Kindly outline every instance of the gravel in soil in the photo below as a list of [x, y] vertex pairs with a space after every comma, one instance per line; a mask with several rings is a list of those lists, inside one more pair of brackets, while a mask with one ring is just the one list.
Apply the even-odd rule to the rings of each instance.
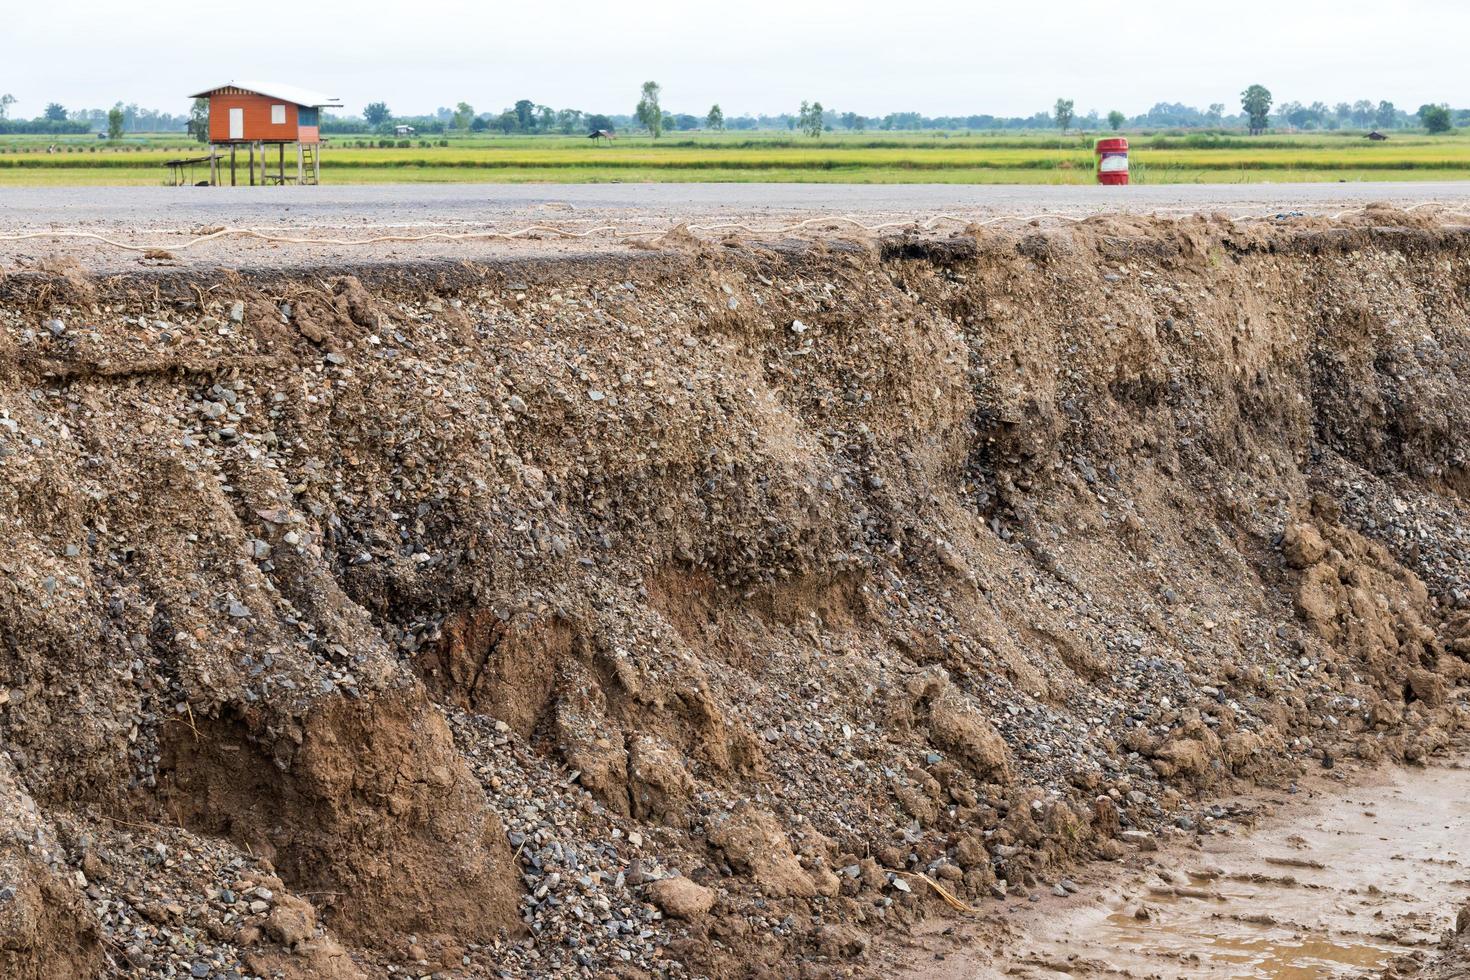
[[1423, 217], [1380, 209], [1366, 221], [1249, 228], [1210, 219], [1099, 218], [1072, 229], [716, 246], [678, 235], [639, 255], [256, 271], [153, 269], [106, 279], [59, 261], [0, 278], [1, 739], [6, 757], [0, 965], [17, 977], [126, 972], [148, 976], [838, 976], [884, 971], [873, 943], [957, 906], [997, 907], [1067, 887], [1069, 868], [1237, 816], [1214, 801], [1245, 785], [1279, 786], [1343, 760], [1424, 762], [1444, 752], [1467, 718], [1455, 695], [1470, 671], [1470, 607], [1458, 541], [1466, 534], [1470, 239]]

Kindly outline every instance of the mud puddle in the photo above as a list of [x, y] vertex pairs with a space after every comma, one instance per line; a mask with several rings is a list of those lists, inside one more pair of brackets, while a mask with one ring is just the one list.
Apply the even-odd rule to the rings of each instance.
[[1021, 952], [1004, 965], [1008, 975], [1045, 977], [1094, 973], [1139, 976], [1298, 978], [1351, 977], [1375, 974], [1403, 955], [1425, 956], [1435, 947], [1470, 890], [1470, 771], [1464, 764], [1420, 770], [1391, 769], [1335, 797], [1327, 796], [1248, 835], [1206, 837], [1200, 850], [1161, 851], [1149, 865], [1091, 899], [1081, 895], [1049, 905], [1044, 920], [1031, 924]]
[[1011, 907], [1007, 920], [1020, 936], [990, 962], [978, 965], [963, 953], [926, 974], [948, 978], [1117, 976], [1124, 977], [1246, 977], [1278, 980], [1376, 976], [1392, 965], [1399, 969], [1430, 959], [1457, 910], [1470, 896], [1470, 770], [1464, 763], [1418, 770], [1390, 769], [1303, 805], [1291, 805], [1256, 830], [1203, 837], [1199, 848], [1183, 846], [1136, 855], [1119, 875], [1117, 865], [1082, 878], [1079, 893]]

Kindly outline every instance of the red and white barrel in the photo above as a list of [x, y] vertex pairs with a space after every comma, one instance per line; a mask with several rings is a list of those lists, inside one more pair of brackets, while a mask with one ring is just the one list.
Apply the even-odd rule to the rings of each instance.
[[1095, 143], [1097, 182], [1106, 185], [1129, 185], [1128, 140], [1122, 137], [1100, 138]]

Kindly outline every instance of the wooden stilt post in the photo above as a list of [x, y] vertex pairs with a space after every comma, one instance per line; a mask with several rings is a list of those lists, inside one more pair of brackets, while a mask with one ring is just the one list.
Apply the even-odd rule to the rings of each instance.
[[285, 182], [284, 175], [284, 166], [285, 162], [284, 151], [284, 142], [278, 145], [278, 164], [279, 168], [278, 183], [283, 186]]
[[250, 186], [255, 186], [255, 143], [251, 142], [249, 146], [249, 180]]
[[297, 167], [296, 184], [299, 186], [304, 183], [304, 151], [303, 146], [298, 140], [297, 147]]
[[210, 149], [210, 186], [218, 186], [218, 164], [217, 147], [211, 144]]
[[230, 148], [230, 167], [231, 187], [236, 186], [236, 144], [231, 143]]
[[320, 141], [314, 146], [313, 161], [313, 184], [320, 184]]

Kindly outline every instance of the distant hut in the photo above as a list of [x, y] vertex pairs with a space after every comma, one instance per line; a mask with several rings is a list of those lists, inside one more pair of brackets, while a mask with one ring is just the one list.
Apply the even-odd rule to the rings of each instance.
[[615, 135], [613, 131], [608, 129], [597, 129], [588, 134], [588, 138], [597, 141], [603, 141], [610, 142], [615, 139]]
[[1366, 138], [1373, 141], [1386, 141], [1389, 137], [1375, 130], [1367, 134]]
[[[190, 97], [208, 99], [211, 183], [220, 183], [219, 167], [222, 148], [229, 147], [230, 185], [236, 184], [236, 152], [242, 145], [249, 149], [249, 184], [256, 184], [256, 152], [260, 155], [259, 178], [261, 183], [318, 184], [320, 176], [320, 109], [342, 107], [338, 99], [288, 85], [234, 81], [196, 94]], [[286, 147], [295, 144], [296, 172], [288, 177]], [[275, 171], [271, 171], [267, 147], [276, 147]]]

